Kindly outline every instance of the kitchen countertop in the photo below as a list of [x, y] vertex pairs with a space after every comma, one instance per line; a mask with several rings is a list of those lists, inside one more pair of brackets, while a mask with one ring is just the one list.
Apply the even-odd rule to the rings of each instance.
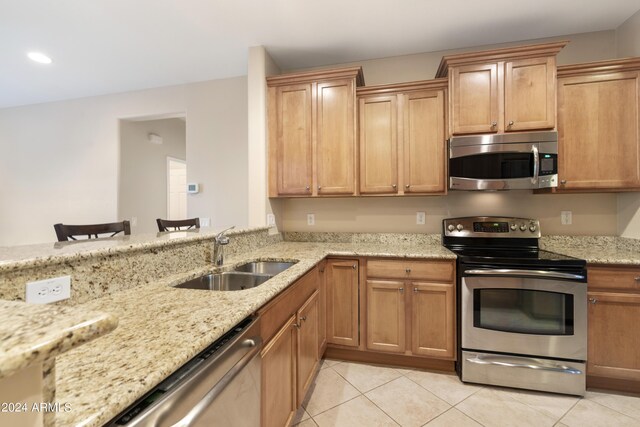
[[116, 328], [118, 322], [116, 317], [110, 314], [91, 311], [84, 308], [34, 304], [29, 304], [22, 302], [0, 300], [0, 378], [7, 377], [18, 371], [27, 367], [34, 363], [48, 360], [109, 332]]
[[543, 236], [540, 241], [540, 248], [550, 251], [586, 260], [590, 264], [609, 264], [632, 265], [640, 265], [640, 240], [636, 239], [613, 236]]
[[242, 320], [253, 313], [309, 270], [327, 255], [344, 256], [374, 256], [443, 259], [454, 260], [456, 255], [443, 248], [437, 240], [430, 244], [415, 245], [384, 243], [309, 243], [283, 242], [250, 252], [229, 257], [226, 261], [225, 268], [256, 259], [299, 260], [296, 264], [258, 287], [243, 291], [227, 292], [179, 289], [170, 286], [187, 279], [205, 274], [211, 269], [200, 269], [186, 276], [182, 274], [91, 301], [82, 305], [85, 309], [107, 311], [119, 318], [119, 327], [110, 334], [95, 341], [90, 345], [77, 348], [56, 359], [56, 402], [71, 404], [72, 411], [56, 413], [56, 426], [77, 425], [98, 426], [107, 422]]

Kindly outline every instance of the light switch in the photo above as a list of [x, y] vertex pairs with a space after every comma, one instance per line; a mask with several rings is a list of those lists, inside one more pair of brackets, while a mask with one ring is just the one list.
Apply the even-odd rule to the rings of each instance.
[[206, 217], [202, 217], [201, 219], [200, 217], [200, 223], [201, 227], [210, 227], [210, 218]]
[[307, 225], [312, 226], [316, 225], [315, 224], [315, 214], [311, 213], [307, 214]]
[[416, 224], [419, 225], [424, 225], [425, 223], [426, 217], [426, 213], [421, 211], [417, 212], [416, 213]]
[[561, 211], [561, 224], [564, 225], [571, 225], [572, 223], [572, 211]]
[[276, 224], [275, 215], [271, 213], [269, 214], [267, 214], [267, 226], [275, 226]]

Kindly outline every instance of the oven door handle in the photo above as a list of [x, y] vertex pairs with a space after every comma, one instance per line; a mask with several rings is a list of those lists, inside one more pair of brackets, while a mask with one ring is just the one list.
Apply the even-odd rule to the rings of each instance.
[[531, 183], [533, 184], [537, 184], [538, 182], [539, 175], [540, 169], [540, 164], [539, 151], [537, 145], [532, 145], [531, 151], [532, 151], [534, 159], [533, 170], [533, 176], [531, 179]]
[[565, 365], [555, 364], [546, 364], [546, 365], [535, 363], [515, 363], [507, 358], [496, 356], [478, 356], [466, 359], [466, 362], [483, 365], [494, 365], [506, 367], [520, 368], [533, 369], [538, 370], [580, 375], [584, 373], [580, 370]]
[[554, 271], [534, 270], [512, 269], [471, 269], [463, 271], [465, 274], [470, 275], [502, 276], [521, 276], [538, 278], [557, 279], [561, 279], [584, 280], [586, 276], [579, 274], [558, 272]]

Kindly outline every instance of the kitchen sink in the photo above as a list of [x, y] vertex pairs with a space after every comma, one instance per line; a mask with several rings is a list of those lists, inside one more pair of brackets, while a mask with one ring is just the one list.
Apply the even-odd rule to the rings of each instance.
[[210, 274], [197, 278], [188, 281], [175, 286], [176, 288], [197, 289], [207, 290], [230, 291], [244, 290], [256, 287], [269, 280], [272, 276], [265, 274], [253, 274], [244, 272], [223, 272]]
[[295, 264], [295, 262], [264, 261], [256, 261], [243, 264], [235, 268], [234, 270], [240, 272], [246, 272], [260, 274], [265, 274], [273, 276], [282, 272]]

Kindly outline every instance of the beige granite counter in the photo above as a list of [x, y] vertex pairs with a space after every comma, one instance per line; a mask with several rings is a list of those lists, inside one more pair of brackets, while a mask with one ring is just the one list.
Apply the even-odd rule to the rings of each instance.
[[540, 240], [540, 247], [546, 250], [578, 258], [584, 259], [591, 264], [611, 264], [640, 265], [640, 240], [613, 236], [543, 236]]
[[90, 311], [85, 308], [32, 304], [0, 300], [0, 378], [6, 377], [37, 362], [44, 362], [93, 339], [112, 331], [118, 324], [117, 318], [111, 314]]
[[455, 259], [455, 255], [443, 248], [438, 241], [430, 244], [354, 243], [310, 243], [284, 242], [230, 257], [226, 260], [225, 268], [255, 259], [298, 260], [296, 264], [258, 287], [243, 291], [225, 292], [179, 289], [170, 286], [186, 279], [208, 273], [209, 269], [197, 269], [188, 274], [176, 275], [148, 284], [93, 300], [81, 306], [87, 309], [108, 311], [119, 318], [121, 324], [114, 332], [90, 345], [80, 347], [57, 358], [56, 402], [71, 404], [71, 412], [56, 414], [56, 426], [82, 425], [87, 426], [100, 426], [108, 421], [243, 319], [254, 312], [310, 269], [327, 255], [348, 256], [380, 256], [418, 258]]

